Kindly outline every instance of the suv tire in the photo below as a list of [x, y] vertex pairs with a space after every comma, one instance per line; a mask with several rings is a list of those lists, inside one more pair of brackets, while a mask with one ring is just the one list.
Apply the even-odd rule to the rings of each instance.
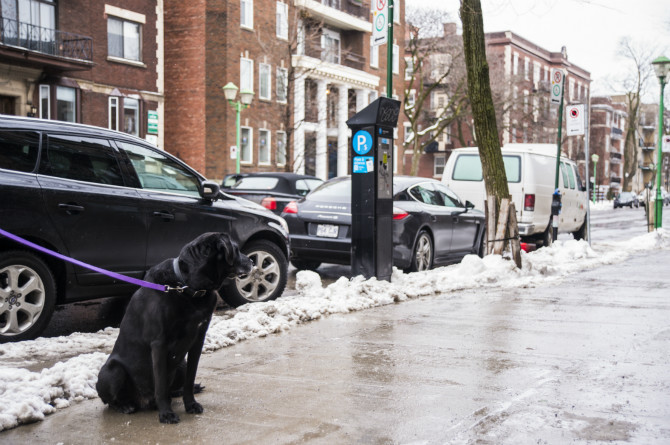
[[221, 296], [224, 301], [233, 307], [237, 307], [247, 303], [262, 302], [276, 299], [282, 294], [286, 286], [288, 270], [288, 262], [281, 249], [271, 242], [266, 240], [255, 240], [246, 245], [240, 250], [252, 260], [255, 266], [250, 274], [230, 280], [223, 286]]
[[55, 307], [56, 297], [56, 287], [54, 278], [50, 269], [42, 259], [31, 253], [19, 250], [0, 252], [0, 343], [28, 340], [38, 337], [46, 327], [50, 320]]

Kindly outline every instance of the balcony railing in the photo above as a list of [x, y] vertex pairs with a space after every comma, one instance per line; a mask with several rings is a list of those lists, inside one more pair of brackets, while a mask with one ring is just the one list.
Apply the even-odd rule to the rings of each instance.
[[612, 139], [618, 140], [622, 139], [623, 132], [621, 129], [614, 127], [612, 127], [611, 130], [611, 135]]
[[59, 57], [90, 62], [93, 60], [92, 49], [93, 39], [90, 37], [48, 28], [41, 27], [11, 19], [3, 18], [1, 23], [0, 34], [0, 44], [22, 48], [44, 54]]
[[609, 155], [610, 156], [610, 160], [616, 160], [620, 161], [622, 159], [622, 155], [618, 152], [611, 151]]

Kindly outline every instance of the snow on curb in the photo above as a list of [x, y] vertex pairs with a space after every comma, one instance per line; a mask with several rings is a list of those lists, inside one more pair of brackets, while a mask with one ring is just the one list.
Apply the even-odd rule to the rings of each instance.
[[[482, 259], [474, 255], [468, 255], [458, 264], [425, 272], [406, 274], [394, 268], [391, 283], [373, 278], [366, 280], [361, 276], [349, 279], [343, 277], [325, 288], [317, 272], [299, 271], [295, 280], [298, 295], [264, 303], [249, 304], [220, 316], [214, 316], [207, 334], [203, 351], [212, 352], [240, 341], [286, 331], [298, 324], [319, 319], [330, 314], [345, 313], [463, 289], [486, 287], [528, 287], [560, 279], [576, 272], [622, 261], [635, 252], [670, 248], [670, 235], [661, 229], [623, 242], [614, 242], [599, 245], [600, 252], [594, 250], [584, 241], [557, 241], [549, 248], [544, 248], [529, 254], [522, 252], [523, 269], [516, 269], [512, 262], [499, 256], [488, 256]], [[0, 345], [0, 357], [4, 363], [0, 370], [0, 431], [22, 424], [41, 420], [46, 416], [79, 400], [97, 397], [95, 386], [98, 372], [112, 348], [119, 329], [108, 328], [93, 334], [76, 333], [69, 336]], [[11, 365], [18, 362], [23, 367], [35, 356], [54, 359], [65, 356], [73, 357], [38, 373]]]

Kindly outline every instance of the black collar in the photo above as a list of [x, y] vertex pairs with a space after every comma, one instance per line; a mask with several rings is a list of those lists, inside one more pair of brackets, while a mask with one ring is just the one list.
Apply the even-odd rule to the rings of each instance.
[[173, 259], [173, 270], [176, 276], [180, 287], [176, 289], [178, 292], [183, 293], [190, 297], [194, 298], [198, 298], [204, 296], [208, 290], [193, 290], [187, 286], [184, 278], [179, 266], [178, 257]]

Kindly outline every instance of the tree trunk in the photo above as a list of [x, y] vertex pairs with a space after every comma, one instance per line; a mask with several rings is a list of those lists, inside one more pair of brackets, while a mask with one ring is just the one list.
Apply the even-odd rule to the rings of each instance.
[[[486, 58], [485, 43], [481, 5], [479, 0], [461, 0], [460, 14], [463, 26], [463, 39], [468, 82], [468, 91], [470, 99], [479, 151], [482, 164], [483, 174], [488, 199], [495, 198], [499, 209], [502, 198], [509, 198], [509, 193], [497, 129], [495, 108], [493, 102], [489, 76], [489, 66]], [[493, 214], [497, 221], [499, 215]]]

